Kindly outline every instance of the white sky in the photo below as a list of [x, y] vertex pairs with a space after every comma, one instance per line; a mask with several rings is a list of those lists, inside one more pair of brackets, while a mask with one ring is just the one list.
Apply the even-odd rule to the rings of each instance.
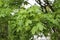
[[28, 0], [28, 2], [32, 5], [34, 5], [36, 3], [35, 0]]
[[31, 7], [31, 6], [36, 4], [38, 6], [40, 5], [34, 0], [28, 0], [26, 1], [31, 4], [25, 5], [24, 4], [24, 8], [26, 8], [26, 9], [30, 7]]
[[[33, 5], [37, 4], [35, 5], [39, 6], [39, 4], [34, 0], [24, 0], [26, 1], [31, 4], [26, 5], [22, 4], [23, 7], [27, 9]], [[53, 0], [49, 0], [53, 3], [55, 1]], [[11, 14], [14, 15], [14, 12]], [[42, 1], [44, 0], [40, 0]]]
[[[35, 4], [38, 6], [40, 5], [34, 0], [24, 0], [26, 1], [31, 4], [25, 5], [24, 6], [26, 9], [30, 7]], [[48, 0], [53, 4], [54, 2], [54, 0]], [[41, 0], [43, 6], [45, 3], [42, 1], [44, 0]]]

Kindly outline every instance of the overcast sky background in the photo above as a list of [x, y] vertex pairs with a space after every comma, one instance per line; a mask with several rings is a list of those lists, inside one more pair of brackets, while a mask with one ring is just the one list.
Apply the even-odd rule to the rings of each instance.
[[[31, 6], [36, 4], [38, 6], [40, 5], [34, 0], [24, 0], [26, 1], [31, 4], [25, 5], [24, 6], [26, 9], [30, 7], [31, 7]], [[49, 1], [51, 4], [52, 5], [53, 4], [55, 0], [49, 0]], [[41, 1], [43, 6], [44, 4], [46, 3], [42, 0]]]
[[[36, 4], [38, 6], [40, 5], [34, 0], [27, 0], [28, 3], [31, 3], [27, 5], [24, 5], [24, 9], [25, 7], [26, 9], [30, 7], [31, 7], [31, 6]], [[25, 1], [26, 1], [26, 0], [25, 0]]]
[[[39, 6], [39, 4], [34, 0], [24, 0], [27, 1], [29, 3], [31, 3], [26, 5], [22, 4], [23, 7], [27, 9], [32, 6], [35, 5]], [[14, 11], [10, 14], [14, 15], [16, 11], [17, 12], [19, 11], [17, 10]], [[53, 0], [49, 0], [53, 3], [55, 1]], [[42, 2], [44, 1], [42, 0], [41, 0]]]

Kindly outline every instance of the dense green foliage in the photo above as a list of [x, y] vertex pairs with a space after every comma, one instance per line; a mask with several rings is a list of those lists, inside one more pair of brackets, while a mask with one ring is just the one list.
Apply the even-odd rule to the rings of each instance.
[[[41, 32], [43, 32], [46, 36], [48, 32], [49, 33], [51, 34], [51, 39], [54, 40], [60, 40], [60, 3], [59, 5], [60, 1], [60, 0], [56, 0], [55, 5], [54, 3], [53, 7], [55, 11], [56, 12], [49, 13], [51, 12], [45, 13], [42, 12], [40, 7], [36, 6], [36, 5], [31, 7], [27, 9], [25, 9], [21, 7], [18, 12], [17, 12], [13, 15], [10, 14], [12, 13], [14, 9], [16, 9], [20, 7], [22, 2], [24, 1], [22, 0], [0, 0], [0, 40], [29, 40], [31, 37], [32, 36], [35, 34], [37, 34]], [[52, 28], [54, 28], [55, 32], [52, 33]]]

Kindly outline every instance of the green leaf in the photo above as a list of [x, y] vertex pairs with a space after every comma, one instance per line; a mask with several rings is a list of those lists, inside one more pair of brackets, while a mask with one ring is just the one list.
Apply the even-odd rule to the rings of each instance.
[[43, 31], [44, 27], [45, 28], [43, 24], [41, 23], [37, 23], [37, 25], [36, 25], [40, 31]]
[[28, 20], [28, 18], [25, 23], [25, 26], [27, 26], [32, 23], [32, 20]]
[[34, 26], [31, 31], [33, 35], [34, 34], [38, 31], [38, 28], [35, 26]]

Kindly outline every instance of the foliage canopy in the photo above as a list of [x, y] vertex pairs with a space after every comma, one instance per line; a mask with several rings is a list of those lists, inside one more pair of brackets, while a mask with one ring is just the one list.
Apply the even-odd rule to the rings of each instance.
[[[37, 34], [43, 32], [46, 36], [48, 32], [49, 33], [51, 34], [51, 39], [54, 40], [59, 40], [60, 36], [60, 8], [59, 10], [60, 6], [60, 3], [59, 5], [60, 1], [60, 0], [57, 0], [54, 5], [53, 7], [54, 7], [55, 12], [51, 13], [52, 12], [44, 13], [42, 12], [40, 7], [39, 7], [35, 5], [27, 9], [21, 8], [18, 7], [20, 7], [23, 1], [24, 3], [24, 0], [23, 0], [0, 0], [0, 40], [28, 40], [35, 34]], [[10, 14], [14, 11], [12, 10], [18, 9], [19, 8], [19, 9], [20, 10], [13, 15]], [[52, 28], [54, 28], [55, 32], [52, 33]]]

